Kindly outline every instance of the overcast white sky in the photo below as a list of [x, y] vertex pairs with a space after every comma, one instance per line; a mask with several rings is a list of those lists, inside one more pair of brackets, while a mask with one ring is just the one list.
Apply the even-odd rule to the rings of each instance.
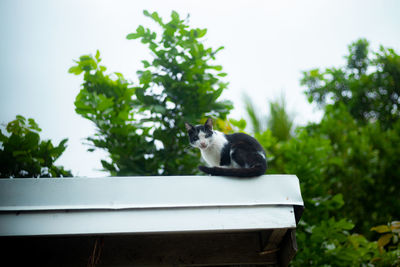
[[18, 114], [35, 119], [43, 130], [41, 136], [57, 143], [64, 138], [69, 138], [67, 150], [57, 163], [69, 169], [77, 176], [106, 176], [107, 173], [97, 171], [101, 168], [100, 159], [106, 157], [104, 152], [91, 153], [86, 151], [87, 146], [83, 145], [84, 138], [94, 133], [93, 125], [75, 113], [73, 103], [82, 82], [82, 77], [68, 74], [68, 69], [79, 56], [100, 50], [104, 64], [109, 70], [123, 73], [125, 77], [134, 81], [136, 77], [136, 71], [142, 67], [140, 61], [150, 57], [146, 47], [138, 41], [128, 41], [124, 37], [141, 25], [156, 28], [155, 24], [142, 14], [143, 9], [157, 12], [164, 17], [169, 16], [173, 9], [183, 16], [190, 13], [190, 26], [208, 28], [205, 44], [215, 48], [221, 45], [226, 47], [217, 58], [217, 62], [223, 66], [230, 84], [222, 97], [233, 101], [235, 105], [231, 117], [240, 118], [243, 112], [242, 93], [246, 92], [253, 98], [262, 115], [268, 112], [268, 100], [276, 99], [283, 92], [286, 96], [289, 109], [294, 114], [297, 125], [319, 120], [321, 114], [308, 103], [299, 84], [302, 71], [318, 67], [340, 66], [344, 64], [344, 56], [350, 43], [361, 37], [369, 40], [374, 49], [381, 44], [400, 52], [400, 1], [348, 1], [248, 1], [208, 1], [161, 1], [77, 1], [69, 0], [47, 1], [30, 1], [0, 0], [0, 122], [5, 123], [13, 119]]

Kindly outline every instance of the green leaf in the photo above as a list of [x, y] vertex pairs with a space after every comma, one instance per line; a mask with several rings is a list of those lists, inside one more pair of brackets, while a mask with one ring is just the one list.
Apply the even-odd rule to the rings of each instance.
[[176, 11], [172, 11], [171, 16], [172, 20], [176, 22], [180, 21], [179, 20], [179, 15]]
[[58, 145], [58, 147], [62, 147], [65, 148], [66, 146], [67, 141], [68, 143], [68, 138], [66, 138], [62, 140]]
[[143, 63], [144, 67], [145, 68], [147, 68], [152, 65], [146, 60], [142, 60], [141, 62]]
[[153, 12], [151, 15], [147, 10], [144, 10], [143, 12], [145, 16], [150, 17], [155, 21], [161, 25], [162, 26], [164, 25], [161, 18], [159, 16], [157, 12]]
[[109, 98], [104, 95], [100, 94], [99, 96], [98, 94], [97, 108], [101, 113], [103, 112], [114, 105], [114, 102], [112, 98]]
[[218, 71], [221, 71], [222, 70], [222, 66], [218, 65], [214, 66], [209, 66], [209, 68], [214, 69]]
[[387, 245], [390, 241], [393, 235], [394, 234], [388, 233], [390, 234], [386, 234], [382, 236], [378, 239], [378, 245], [379, 247], [383, 247]]
[[200, 38], [206, 35], [207, 31], [207, 29], [197, 29], [198, 33], [198, 37]]
[[153, 110], [155, 111], [153, 112], [164, 114], [166, 112], [166, 108], [163, 106], [159, 105], [155, 105]]
[[126, 36], [126, 37], [128, 40], [135, 39], [139, 38], [141, 36], [139, 34], [135, 33], [131, 33]]
[[83, 72], [82, 68], [78, 65], [79, 66], [73, 66], [69, 68], [68, 72], [73, 74], [78, 75], [82, 73]]
[[212, 53], [215, 54], [224, 49], [226, 48], [223, 46], [221, 46]]
[[23, 150], [21, 151], [15, 150], [17, 151], [13, 151], [12, 153], [13, 157], [17, 157], [23, 155], [21, 156], [25, 156], [29, 154], [28, 151]]
[[1, 142], [5, 143], [8, 139], [6, 135], [5, 136], [1, 130], [0, 128], [0, 142]]
[[141, 26], [141, 25], [137, 27], [136, 32], [139, 36], [143, 36], [145, 34], [145, 30], [143, 26]]
[[34, 120], [35, 119], [29, 118], [28, 120], [30, 128], [30, 129], [35, 130], [39, 132], [41, 131], [41, 127], [40, 129], [38, 125]]
[[345, 219], [342, 219], [337, 222], [336, 223], [337, 227], [341, 228], [339, 229], [350, 230], [354, 228], [354, 224], [350, 222]]
[[373, 227], [369, 230], [374, 231], [375, 231], [379, 233], [383, 233], [390, 232], [390, 228], [386, 225], [382, 225], [374, 227]]
[[145, 101], [144, 97], [145, 99], [144, 91], [146, 91], [142, 88], [136, 88], [135, 93], [136, 96], [138, 100], [142, 102], [143, 104]]
[[[65, 150], [66, 149], [66, 145], [65, 144], [67, 143], [68, 139], [64, 139], [59, 143], [60, 144], [53, 149], [52, 150], [50, 154], [54, 159], [54, 160], [58, 159]], [[48, 147], [52, 147], [51, 141], [49, 144], [50, 146]]]
[[26, 119], [24, 116], [20, 115], [16, 115], [16, 120], [17, 120], [23, 123], [27, 120]]
[[118, 118], [124, 121], [127, 121], [129, 116], [129, 111], [125, 110], [127, 111], [122, 111], [118, 113]]
[[95, 57], [98, 62], [100, 61], [100, 53], [98, 49], [96, 52], [96, 53]]
[[25, 141], [28, 149], [33, 149], [38, 146], [40, 138], [38, 134], [34, 132], [28, 132], [25, 137]]
[[232, 125], [236, 127], [241, 131], [245, 129], [246, 127], [246, 121], [244, 119], [236, 120], [231, 118], [230, 120], [229, 118], [229, 121]]
[[221, 88], [217, 89], [213, 94], [213, 101], [217, 100], [220, 96], [222, 93], [224, 89], [222, 86]]
[[80, 57], [79, 67], [83, 70], [81, 71], [88, 71], [92, 70], [97, 69], [97, 62], [91, 57], [93, 56], [88, 55], [84, 55]]
[[141, 74], [140, 79], [139, 78], [141, 84], [149, 84], [151, 82], [152, 78], [152, 73], [148, 70], [146, 71], [145, 71]]
[[222, 77], [226, 77], [227, 75], [227, 73], [220, 73], [218, 74], [217, 75], [217, 76]]

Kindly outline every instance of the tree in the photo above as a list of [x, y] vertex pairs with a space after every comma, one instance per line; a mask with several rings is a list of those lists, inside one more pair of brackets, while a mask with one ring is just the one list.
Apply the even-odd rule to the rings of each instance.
[[259, 133], [263, 131], [265, 127], [265, 120], [262, 115], [261, 115], [257, 112], [253, 102], [251, 98], [246, 94], [245, 93], [243, 97], [244, 99], [245, 109], [248, 117], [251, 123], [252, 130], [251, 128], [251, 130], [254, 134]]
[[138, 70], [139, 85], [135, 85], [129, 82], [119, 73], [110, 76], [105, 74], [106, 68], [99, 65], [101, 60], [99, 51], [94, 57], [89, 55], [81, 56], [76, 65], [70, 68], [70, 72], [76, 74], [84, 73], [84, 82], [75, 102], [76, 112], [95, 123], [97, 130], [95, 137], [89, 137], [88, 141], [92, 146], [91, 151], [95, 148], [104, 149], [110, 153], [111, 162], [103, 160], [101, 165], [112, 175], [165, 175], [192, 174], [197, 172], [198, 152], [189, 150], [185, 129], [184, 122], [196, 123], [207, 115], [224, 119], [232, 107], [230, 101], [217, 101], [227, 84], [219, 79], [226, 76], [221, 66], [212, 64], [216, 55], [223, 47], [215, 49], [205, 47], [202, 40], [208, 30], [198, 28], [192, 29], [187, 25], [188, 18], [182, 20], [177, 13], [173, 11], [169, 22], [164, 22], [156, 12], [150, 13], [144, 10], [144, 15], [152, 19], [161, 27], [162, 35], [158, 39], [156, 33], [140, 25], [135, 32], [127, 35], [127, 39], [139, 39], [148, 46], [153, 58], [152, 62], [142, 61], [145, 70]]
[[362, 126], [351, 116], [346, 107], [342, 105], [328, 105], [321, 123], [308, 126], [307, 131], [308, 135], [327, 139], [331, 142], [332, 152], [324, 173], [320, 173], [324, 178], [324, 183], [328, 184], [332, 194], [342, 193], [346, 204], [340, 212], [340, 215], [352, 219], [358, 231], [367, 232], [371, 226], [387, 222], [400, 216], [400, 205], [396, 198], [396, 192], [400, 185], [399, 175], [400, 171], [400, 120], [391, 125], [391, 129], [384, 129], [379, 122], [372, 122]]
[[[255, 135], [268, 153], [269, 168], [267, 174], [296, 174], [300, 181], [301, 190], [306, 209], [297, 228], [298, 253], [291, 265], [296, 266], [358, 266], [362, 265], [375, 266], [387, 266], [399, 264], [400, 249], [399, 234], [400, 224], [396, 221], [385, 226], [387, 222], [400, 217], [396, 191], [399, 185], [400, 131], [400, 121], [393, 125], [393, 129], [383, 130], [377, 122], [364, 125], [359, 125], [343, 106], [327, 105], [322, 122], [298, 128], [290, 139], [284, 140], [276, 138], [269, 129]], [[370, 227], [384, 223], [372, 229], [379, 229], [381, 236], [376, 237]], [[374, 237], [378, 241], [369, 241]]]
[[382, 47], [370, 57], [369, 44], [367, 40], [360, 39], [349, 46], [349, 53], [346, 66], [342, 68], [330, 68], [322, 72], [317, 69], [305, 73], [301, 83], [307, 87], [306, 93], [309, 97], [310, 101], [314, 101], [324, 107], [325, 115], [320, 124], [308, 125], [308, 134], [316, 136], [325, 136], [330, 140], [333, 150], [332, 158], [333, 163], [328, 166], [326, 180], [330, 183], [332, 192], [343, 194], [346, 204], [343, 215], [352, 219], [356, 225], [356, 229], [366, 232], [372, 224], [384, 223], [395, 217], [400, 217], [398, 201], [392, 198], [400, 184], [399, 174], [400, 170], [400, 145], [400, 124], [399, 120], [400, 112], [398, 108], [400, 104], [400, 58], [393, 49], [387, 49]]
[[247, 115], [250, 120], [252, 128], [252, 133], [257, 136], [266, 131], [266, 129], [270, 130], [272, 135], [280, 141], [285, 141], [289, 140], [292, 136], [293, 122], [293, 118], [287, 113], [286, 103], [285, 99], [283, 95], [277, 100], [269, 102], [270, 111], [268, 116], [264, 115], [260, 115], [260, 112], [257, 112], [253, 102], [248, 95], [244, 95], [244, 100], [245, 108]]
[[[294, 262], [297, 266], [311, 265], [352, 266], [366, 264], [373, 266], [386, 266], [399, 264], [400, 249], [398, 223], [388, 224], [397, 234], [393, 234], [383, 231], [377, 242], [370, 242], [366, 237], [373, 238], [377, 235], [369, 230], [389, 228], [385, 223], [400, 217], [400, 207], [396, 198], [397, 189], [400, 185], [400, 124], [398, 107], [399, 101], [399, 86], [400, 60], [394, 50], [381, 47], [380, 51], [369, 57], [368, 42], [362, 39], [349, 46], [349, 53], [347, 57], [347, 65], [343, 68], [331, 68], [321, 72], [317, 69], [305, 73], [301, 83], [306, 86], [309, 100], [318, 103], [326, 112], [320, 123], [310, 124], [301, 131], [308, 140], [297, 142], [297, 137], [280, 147], [285, 151], [280, 153], [282, 160], [276, 159], [286, 171], [296, 173], [300, 179], [308, 213], [304, 215], [298, 236], [299, 244], [311, 244], [304, 247]], [[324, 164], [319, 165], [308, 155], [307, 151], [314, 151], [309, 155], [319, 154], [326, 149]], [[312, 140], [324, 140], [328, 141], [324, 146], [318, 145], [310, 147]], [[294, 146], [286, 146], [294, 142], [298, 143]], [[378, 227], [370, 227], [378, 224], [384, 224]]]
[[[310, 98], [324, 108], [325, 113], [320, 123], [312, 123], [304, 127], [298, 127], [291, 139], [280, 138], [277, 129], [286, 129], [287, 122], [281, 119], [271, 120], [278, 124], [276, 128], [269, 126], [267, 130], [261, 127], [260, 116], [246, 102], [254, 129], [262, 129], [255, 135], [267, 151], [269, 167], [267, 173], [294, 174], [298, 176], [306, 209], [297, 228], [297, 236], [299, 251], [291, 265], [298, 266], [397, 266], [400, 262], [399, 222], [393, 221], [400, 218], [400, 209], [397, 192], [400, 187], [400, 121], [398, 117], [396, 100], [397, 95], [397, 54], [392, 50], [383, 49], [372, 59], [368, 58], [367, 54], [368, 41], [362, 40], [350, 46], [351, 56], [348, 56], [348, 67], [341, 69], [330, 68], [322, 73], [318, 70], [306, 71], [302, 83], [308, 87], [306, 93]], [[374, 89], [382, 85], [393, 86], [384, 90], [392, 92], [393, 96], [373, 94]], [[378, 61], [387, 64], [375, 69], [373, 63]], [[364, 94], [370, 97], [367, 101], [358, 97]], [[278, 116], [279, 112], [270, 112], [276, 118], [286, 116]]]
[[368, 40], [360, 39], [349, 46], [349, 53], [346, 57], [348, 62], [343, 68], [329, 68], [323, 71], [316, 69], [306, 72], [301, 82], [307, 89], [306, 93], [309, 98], [310, 102], [314, 101], [322, 106], [332, 103], [336, 105], [344, 104], [352, 116], [357, 120], [365, 124], [372, 121], [379, 121], [384, 128], [390, 128], [393, 123], [399, 119], [400, 115], [400, 56], [392, 49], [381, 47], [378, 52], [370, 52]]
[[270, 102], [270, 115], [268, 119], [268, 129], [270, 129], [275, 137], [279, 140], [285, 141], [291, 139], [291, 131], [293, 127], [293, 120], [287, 111], [286, 107], [286, 103], [283, 94], [280, 99], [272, 102]]
[[64, 139], [55, 147], [50, 140], [40, 140], [39, 133], [41, 130], [36, 122], [30, 118], [27, 121], [23, 116], [17, 115], [15, 120], [8, 123], [4, 133], [0, 129], [0, 140], [1, 144], [0, 151], [0, 178], [21, 178], [44, 177], [65, 177], [72, 176], [71, 172], [66, 170], [62, 167], [53, 164], [61, 155], [65, 151], [67, 139]]

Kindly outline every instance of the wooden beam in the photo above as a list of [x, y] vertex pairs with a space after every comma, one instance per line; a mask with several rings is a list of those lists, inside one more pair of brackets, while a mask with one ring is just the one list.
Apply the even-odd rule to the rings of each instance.
[[280, 247], [281, 242], [288, 229], [284, 228], [280, 229], [274, 229], [267, 232], [265, 232], [261, 233], [262, 237], [262, 242], [261, 247], [262, 245], [262, 250], [260, 253], [261, 255], [266, 254], [270, 254], [270, 253], [278, 251]]
[[281, 248], [279, 252], [278, 253], [278, 260], [279, 266], [283, 266], [284, 267], [288, 266], [290, 262], [294, 257], [296, 254], [298, 249], [296, 239], [296, 234], [295, 236], [296, 230], [294, 229], [290, 229], [283, 238]]

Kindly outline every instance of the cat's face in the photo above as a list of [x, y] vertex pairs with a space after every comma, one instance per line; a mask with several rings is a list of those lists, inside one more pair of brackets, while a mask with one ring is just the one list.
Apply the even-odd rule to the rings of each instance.
[[185, 123], [186, 128], [188, 132], [189, 136], [190, 145], [197, 148], [204, 150], [208, 148], [212, 144], [213, 140], [212, 120], [209, 118], [205, 124], [203, 125], [192, 126], [191, 124]]

